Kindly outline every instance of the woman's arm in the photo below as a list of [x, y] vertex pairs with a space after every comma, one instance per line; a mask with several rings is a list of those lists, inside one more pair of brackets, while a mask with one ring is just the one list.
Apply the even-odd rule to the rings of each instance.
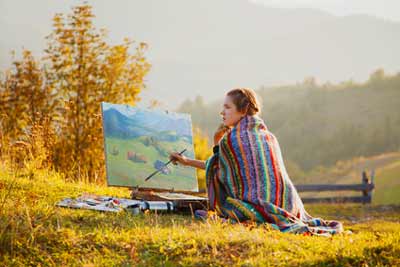
[[[180, 155], [179, 153], [175, 152], [174, 153], [170, 153], [170, 158], [175, 166], [178, 162], [181, 164], [185, 166], [190, 166], [201, 169], [205, 170], [205, 161], [193, 159], [186, 158], [184, 155]], [[214, 148], [213, 150], [214, 154], [218, 152], [218, 144], [221, 139], [226, 133], [230, 131], [230, 127], [227, 126], [222, 123], [223, 124], [220, 124], [214, 135]]]
[[187, 159], [187, 165], [190, 166], [197, 168], [202, 169], [204, 170], [205, 168], [205, 161], [193, 159]]
[[178, 162], [182, 165], [186, 166], [190, 166], [201, 169], [205, 170], [205, 162], [200, 160], [192, 159], [190, 159], [176, 152], [170, 154], [170, 158], [175, 166]]

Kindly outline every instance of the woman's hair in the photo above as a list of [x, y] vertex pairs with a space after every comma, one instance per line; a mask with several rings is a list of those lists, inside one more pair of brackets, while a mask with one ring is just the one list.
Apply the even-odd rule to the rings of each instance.
[[239, 112], [246, 112], [246, 115], [254, 115], [258, 114], [261, 110], [261, 106], [257, 98], [256, 94], [252, 89], [246, 88], [238, 88], [230, 90], [227, 94], [227, 95], [231, 97], [234, 104]]

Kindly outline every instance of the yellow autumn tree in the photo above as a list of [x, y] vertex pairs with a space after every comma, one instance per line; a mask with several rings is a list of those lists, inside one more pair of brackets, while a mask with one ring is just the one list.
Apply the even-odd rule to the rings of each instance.
[[62, 104], [58, 108], [58, 119], [55, 125], [59, 137], [55, 145], [54, 162], [56, 168], [68, 173], [72, 177], [85, 177], [90, 181], [98, 181], [104, 178], [104, 161], [102, 129], [100, 111], [100, 102], [104, 101], [118, 103], [124, 103], [134, 105], [138, 98], [139, 92], [145, 87], [144, 78], [151, 67], [143, 55], [148, 45], [142, 43], [136, 44], [135, 53], [131, 54], [130, 49], [134, 42], [126, 39], [120, 45], [110, 45], [105, 42], [106, 34], [105, 30], [97, 30], [93, 24], [94, 15], [91, 6], [84, 4], [72, 8], [72, 13], [66, 16], [62, 14], [55, 14], [53, 21], [53, 32], [47, 37], [48, 43], [45, 60], [47, 66], [47, 84], [56, 91]]
[[[51, 161], [51, 142], [50, 138], [51, 130], [51, 122], [57, 102], [55, 96], [50, 87], [46, 86], [45, 77], [45, 70], [41, 67], [39, 62], [35, 59], [30, 51], [24, 50], [22, 53], [22, 60], [13, 60], [13, 67], [4, 72], [0, 80], [0, 156], [8, 155], [15, 161], [20, 163], [28, 153], [34, 158], [40, 153], [44, 156], [43, 160], [47, 162]], [[46, 135], [47, 141], [40, 150], [44, 149], [47, 151], [38, 151], [39, 149], [33, 140], [37, 140], [38, 135]]]
[[55, 14], [53, 21], [53, 30], [47, 38], [48, 42], [44, 58], [39, 61], [35, 60], [29, 51], [23, 51], [22, 60], [14, 60], [13, 67], [0, 75], [0, 157], [11, 152], [19, 157], [13, 159], [17, 163], [22, 163], [27, 159], [26, 155], [30, 155], [30, 159], [41, 158], [39, 166], [43, 162], [75, 179], [87, 178], [88, 181], [104, 181], [104, 157], [100, 105], [102, 101], [134, 105], [139, 100], [138, 93], [145, 88], [144, 78], [151, 68], [144, 55], [148, 45], [144, 43], [136, 43], [125, 38], [120, 45], [110, 45], [105, 42], [106, 30], [96, 30], [93, 24], [94, 15], [90, 5], [84, 4], [73, 7], [70, 14]]
[[[208, 142], [208, 138], [207, 135], [202, 132], [200, 128], [196, 127], [194, 127], [193, 134], [194, 142], [195, 158], [201, 160], [205, 160], [211, 156], [212, 152]], [[206, 189], [205, 172], [204, 170], [198, 169], [197, 170], [197, 175], [198, 179], [199, 189]]]

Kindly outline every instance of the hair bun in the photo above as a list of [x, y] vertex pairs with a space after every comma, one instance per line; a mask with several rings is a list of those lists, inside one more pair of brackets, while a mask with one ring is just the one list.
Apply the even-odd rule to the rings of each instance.
[[246, 111], [246, 115], [253, 115], [257, 114], [260, 110], [260, 105], [257, 99], [256, 94], [252, 89], [246, 88], [238, 88], [232, 90], [227, 93], [227, 95], [232, 97], [232, 100], [238, 111], [242, 112]]

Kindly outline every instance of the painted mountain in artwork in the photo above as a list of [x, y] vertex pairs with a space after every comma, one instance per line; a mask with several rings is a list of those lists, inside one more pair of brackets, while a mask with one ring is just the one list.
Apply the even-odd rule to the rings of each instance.
[[187, 138], [191, 136], [191, 126], [187, 120], [179, 118], [176, 119], [168, 117], [160, 112], [152, 112], [139, 110], [133, 115], [125, 115], [116, 109], [110, 108], [104, 112], [104, 130], [107, 136], [110, 136], [129, 139], [130, 138], [136, 138], [142, 136], [157, 136], [162, 139], [165, 139], [165, 133], [171, 134], [175, 133], [177, 136], [181, 136], [183, 138]]

